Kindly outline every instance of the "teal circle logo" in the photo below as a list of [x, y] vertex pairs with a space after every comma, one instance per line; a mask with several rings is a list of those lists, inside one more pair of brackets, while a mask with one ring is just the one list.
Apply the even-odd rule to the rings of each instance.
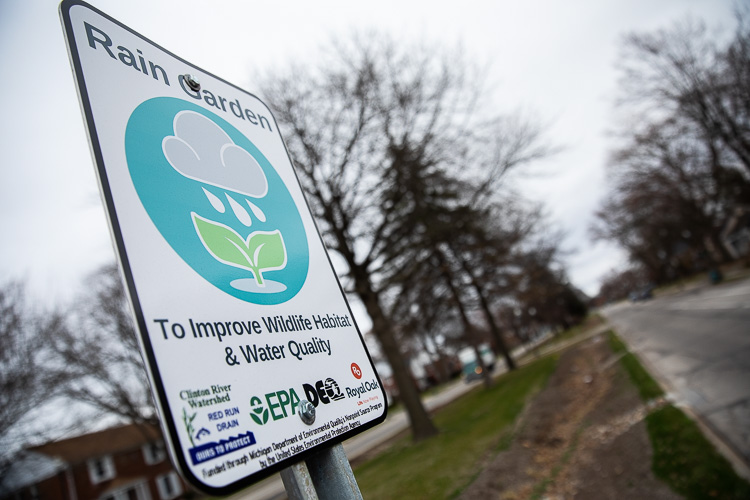
[[273, 166], [253, 143], [233, 126], [218, 116], [188, 101], [163, 97], [142, 102], [131, 114], [125, 134], [125, 150], [130, 175], [141, 202], [159, 232], [179, 256], [197, 273], [222, 291], [246, 302], [268, 305], [283, 303], [296, 295], [306, 280], [309, 263], [309, 250], [302, 220], [291, 195]]

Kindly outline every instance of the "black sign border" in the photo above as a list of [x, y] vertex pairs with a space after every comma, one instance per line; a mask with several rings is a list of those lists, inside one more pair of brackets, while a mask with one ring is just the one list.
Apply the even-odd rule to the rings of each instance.
[[[173, 458], [177, 460], [177, 469], [188, 482], [199, 490], [212, 495], [226, 496], [241, 490], [315, 454], [322, 449], [341, 442], [381, 423], [386, 419], [388, 411], [387, 399], [382, 382], [376, 370], [341, 284], [337, 276], [317, 223], [313, 217], [305, 194], [272, 110], [255, 95], [192, 64], [157, 44], [93, 6], [81, 0], [62, 0], [59, 11], [87, 132], [91, 149], [116, 251], [136, 322], [151, 374], [152, 390], [155, 394], [161, 414], [162, 427], [167, 431]], [[126, 251], [101, 149], [70, 15], [70, 9], [75, 6], [81, 6], [108, 20], [154, 47], [197, 71], [213, 78], [260, 102], [268, 109], [280, 136], [293, 171], [336, 281], [379, 385], [384, 403], [384, 412], [380, 417], [322, 443], [242, 478], [223, 487], [214, 487], [206, 484], [193, 474], [185, 459], [180, 443], [173, 416], [168, 404], [164, 387], [149, 336]]]

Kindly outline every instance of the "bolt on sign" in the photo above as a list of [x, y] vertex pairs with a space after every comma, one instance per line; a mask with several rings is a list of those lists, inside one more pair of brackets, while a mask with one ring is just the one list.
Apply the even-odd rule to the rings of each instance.
[[208, 494], [226, 495], [304, 458], [320, 447], [337, 443], [385, 420], [386, 397], [311, 215], [273, 115], [259, 98], [186, 62], [82, 1], [64, 0], [60, 12], [104, 202], [160, 415], [173, 460], [187, 480]]

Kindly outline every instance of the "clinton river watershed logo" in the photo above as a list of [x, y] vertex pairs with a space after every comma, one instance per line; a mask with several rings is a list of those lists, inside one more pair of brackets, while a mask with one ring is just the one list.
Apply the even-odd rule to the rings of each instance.
[[302, 220], [291, 195], [273, 166], [251, 141], [222, 118], [192, 103], [179, 99], [162, 97], [148, 100], [139, 105], [130, 116], [125, 135], [125, 149], [130, 175], [141, 202], [159, 232], [179, 256], [197, 273], [216, 287], [241, 300], [257, 304], [272, 305], [286, 302], [299, 292], [306, 279], [309, 265], [309, 250]]

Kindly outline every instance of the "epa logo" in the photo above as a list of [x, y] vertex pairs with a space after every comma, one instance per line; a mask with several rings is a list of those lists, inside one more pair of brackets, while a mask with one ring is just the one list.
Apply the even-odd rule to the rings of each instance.
[[250, 407], [251, 411], [250, 415], [254, 422], [259, 425], [266, 425], [269, 421], [269, 417], [274, 421], [283, 419], [295, 414], [300, 403], [300, 399], [296, 392], [292, 387], [287, 390], [281, 390], [264, 394], [265, 405], [261, 398], [254, 396], [250, 399]]
[[163, 97], [145, 101], [132, 112], [126, 129], [125, 146], [128, 169], [140, 201], [160, 234], [183, 261], [208, 282], [227, 293], [246, 302], [269, 305], [286, 302], [298, 293], [308, 275], [309, 251], [303, 223], [292, 196], [276, 170], [255, 144], [222, 118], [192, 103], [180, 99]]
[[251, 411], [250, 415], [253, 420], [259, 425], [263, 425], [267, 423], [269, 419], [269, 410], [263, 406], [262, 401], [257, 396], [253, 396], [250, 401]]

